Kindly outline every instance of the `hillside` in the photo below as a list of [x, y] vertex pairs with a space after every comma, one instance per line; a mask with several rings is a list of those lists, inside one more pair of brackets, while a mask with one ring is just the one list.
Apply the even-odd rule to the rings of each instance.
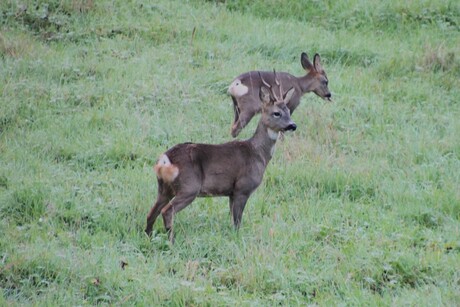
[[[0, 305], [229, 305], [383, 305], [452, 306], [460, 302], [460, 7], [458, 1], [341, 1], [180, 1], [6, 0], [0, 6]], [[172, 145], [182, 142], [220, 143], [229, 141], [234, 109], [226, 89], [235, 76], [250, 70], [278, 70], [301, 76], [300, 52], [319, 53], [328, 76], [334, 102], [325, 102], [311, 93], [305, 95], [292, 117], [298, 128], [280, 140], [260, 187], [249, 199], [239, 232], [233, 231], [226, 198], [200, 198], [175, 218], [176, 245], [169, 245], [161, 219], [156, 222], [151, 240], [143, 232], [146, 216], [156, 197], [156, 179], [152, 168], [158, 156]], [[252, 136], [259, 118], [254, 118], [237, 138], [243, 139]]]

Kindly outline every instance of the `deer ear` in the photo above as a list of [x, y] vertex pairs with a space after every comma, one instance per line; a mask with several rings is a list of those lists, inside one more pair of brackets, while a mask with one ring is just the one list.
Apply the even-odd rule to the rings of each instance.
[[284, 95], [284, 99], [283, 100], [285, 104], [289, 104], [288, 103], [292, 97], [295, 91], [295, 88], [293, 87]]
[[269, 104], [271, 100], [270, 99], [270, 91], [264, 86], [263, 85], [260, 89], [260, 93], [259, 93], [261, 101], [262, 101], [264, 105], [267, 104]]
[[302, 66], [305, 70], [309, 71], [313, 69], [314, 69], [314, 67], [310, 60], [308, 59], [308, 55], [304, 52], [302, 52], [301, 57], [301, 62]]
[[317, 72], [322, 72], [323, 70], [323, 69], [320, 62], [321, 59], [319, 54], [315, 54], [314, 59], [314, 67]]

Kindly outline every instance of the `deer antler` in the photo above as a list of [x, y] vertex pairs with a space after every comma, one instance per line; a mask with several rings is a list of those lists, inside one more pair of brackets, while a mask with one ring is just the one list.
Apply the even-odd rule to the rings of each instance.
[[277, 100], [278, 101], [282, 101], [283, 99], [283, 93], [284, 95], [282, 84], [280, 80], [278, 80], [275, 69], [274, 70], [274, 76], [275, 82], [279, 87], [280, 96], [278, 97], [275, 96]]
[[279, 87], [280, 96], [279, 96], [275, 93], [273, 88], [269, 83], [265, 81], [260, 72], [258, 72], [260, 78], [263, 84], [269, 89], [271, 94], [276, 101], [278, 102], [283, 100], [283, 90], [281, 82], [278, 79], [276, 74], [276, 70], [275, 69], [273, 70], [274, 74], [274, 80], [275, 84]]
[[277, 78], [276, 74], [276, 70], [275, 69], [273, 70], [274, 74], [274, 78], [276, 85], [278, 85], [279, 87], [280, 84]]
[[258, 73], [260, 78], [262, 82], [267, 88], [271, 90], [272, 86], [271, 88], [271, 85], [264, 80], [260, 72], [260, 70]]

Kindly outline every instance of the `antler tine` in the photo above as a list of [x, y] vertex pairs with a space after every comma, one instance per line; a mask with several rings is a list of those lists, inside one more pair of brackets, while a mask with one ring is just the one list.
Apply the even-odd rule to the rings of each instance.
[[280, 95], [280, 100], [283, 100], [284, 91], [283, 89], [281, 80], [279, 80], [278, 83], [279, 83]]
[[273, 70], [274, 74], [274, 78], [276, 85], [280, 86], [278, 85], [280, 85], [278, 79], [277, 80], [276, 70], [275, 69]]
[[278, 79], [276, 74], [276, 70], [275, 69], [273, 70], [274, 74], [274, 78], [276, 85], [278, 85], [280, 89], [280, 93], [281, 91], [279, 98], [273, 91], [273, 95], [277, 101], [280, 101], [281, 100], [283, 96], [282, 87], [279, 80]]
[[274, 92], [273, 88], [269, 83], [264, 80], [260, 72], [258, 72], [259, 74], [259, 76], [262, 82], [269, 90], [271, 94], [276, 101], [278, 101], [278, 97], [277, 96]]
[[258, 72], [260, 78], [262, 82], [265, 86], [271, 90], [271, 85], [264, 80], [260, 72]]

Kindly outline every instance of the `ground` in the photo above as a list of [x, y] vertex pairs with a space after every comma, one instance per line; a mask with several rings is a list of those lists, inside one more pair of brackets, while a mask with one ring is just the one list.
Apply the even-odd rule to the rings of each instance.
[[[0, 3], [0, 234], [0, 305], [23, 305], [143, 304], [156, 305], [456, 305], [460, 299], [460, 104], [460, 8], [457, 1], [420, 1], [403, 3], [399, 1], [221, 1], [95, 1], [89, 0], [7, 1]], [[225, 92], [235, 76], [250, 70], [278, 70], [301, 76], [300, 52], [320, 53], [334, 102], [326, 102], [312, 94], [305, 95], [292, 117], [299, 128], [280, 141], [260, 187], [249, 199], [239, 233], [233, 230], [226, 198], [200, 198], [176, 216], [176, 245], [169, 244], [160, 218], [155, 225], [152, 239], [143, 234], [147, 214], [156, 197], [156, 179], [152, 168], [159, 155], [174, 144], [186, 141], [216, 143], [231, 141], [232, 102]], [[251, 137], [257, 121], [255, 117], [238, 138]]]

